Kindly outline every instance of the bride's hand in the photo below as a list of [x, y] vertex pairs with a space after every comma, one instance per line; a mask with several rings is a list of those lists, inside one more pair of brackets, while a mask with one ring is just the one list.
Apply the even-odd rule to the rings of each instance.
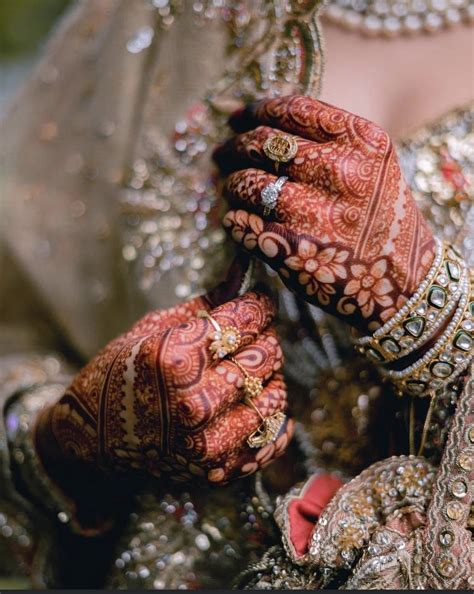
[[[224, 191], [233, 209], [224, 217], [224, 226], [236, 242], [278, 271], [285, 284], [309, 301], [343, 318], [364, 332], [374, 329], [394, 314], [414, 291], [429, 268], [434, 256], [434, 243], [430, 230], [416, 206], [410, 190], [403, 179], [394, 147], [388, 135], [377, 125], [340, 109], [307, 97], [292, 96], [261, 101], [235, 114], [230, 122], [237, 135], [215, 151], [215, 160], [228, 177]], [[297, 154], [290, 162], [279, 164], [278, 175], [290, 178], [283, 186], [275, 209], [266, 217], [261, 202], [261, 189], [276, 180], [275, 162], [266, 156], [263, 146], [267, 138], [283, 133], [292, 135], [297, 142]]]
[[113, 341], [78, 374], [65, 394], [40, 420], [40, 427], [46, 423], [60, 448], [62, 458], [84, 462], [110, 469], [138, 468], [158, 477], [162, 474], [181, 481], [199, 475], [214, 483], [222, 483], [239, 476], [250, 474], [283, 452], [291, 436], [292, 420], [286, 420], [276, 441], [259, 449], [249, 448], [246, 438], [260, 426], [261, 421], [255, 410], [244, 404], [242, 387], [244, 376], [241, 368], [228, 358], [215, 361], [209, 348], [215, 331], [210, 321], [197, 315], [199, 310], [206, 310], [221, 327], [234, 326], [239, 330], [242, 340], [234, 357], [249, 374], [262, 380], [264, 389], [253, 401], [264, 417], [286, 410], [286, 388], [281, 374], [282, 352], [272, 325], [276, 305], [266, 293], [250, 292], [214, 308], [216, 297], [222, 297], [221, 289], [168, 310], [149, 313], [126, 333]]

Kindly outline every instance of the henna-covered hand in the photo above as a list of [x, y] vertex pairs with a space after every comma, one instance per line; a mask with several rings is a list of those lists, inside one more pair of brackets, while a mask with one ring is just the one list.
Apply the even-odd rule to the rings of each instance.
[[265, 417], [287, 408], [286, 389], [281, 372], [282, 352], [271, 324], [276, 307], [269, 296], [261, 292], [251, 292], [213, 308], [220, 290], [165, 311], [149, 313], [126, 333], [112, 342], [79, 373], [63, 397], [40, 418], [40, 427], [46, 424], [65, 458], [109, 469], [140, 469], [157, 476], [163, 474], [182, 481], [198, 475], [215, 484], [253, 472], [283, 452], [292, 434], [293, 422], [287, 419], [276, 441], [260, 449], [249, 449], [246, 439], [261, 423], [255, 411], [243, 403], [243, 373], [235, 363], [226, 359], [215, 362], [209, 349], [213, 327], [208, 320], [196, 316], [199, 310], [206, 309], [221, 326], [236, 326], [241, 335], [241, 344], [234, 356], [250, 375], [261, 378], [264, 391], [253, 401]]
[[[214, 158], [225, 174], [229, 174], [224, 192], [234, 208], [224, 217], [224, 226], [236, 242], [277, 270], [287, 286], [311, 302], [343, 318], [364, 332], [373, 330], [395, 313], [414, 291], [429, 268], [434, 256], [434, 244], [431, 232], [416, 206], [410, 190], [403, 179], [394, 147], [388, 135], [378, 126], [362, 118], [308, 97], [292, 96], [261, 101], [235, 114], [229, 122], [238, 135], [216, 150]], [[282, 132], [293, 134], [299, 147], [296, 156], [291, 162], [279, 164], [278, 174], [288, 176], [289, 180], [283, 187], [276, 207], [268, 216], [264, 216], [260, 193], [266, 185], [276, 180], [275, 163], [264, 154], [263, 146], [266, 139]]]

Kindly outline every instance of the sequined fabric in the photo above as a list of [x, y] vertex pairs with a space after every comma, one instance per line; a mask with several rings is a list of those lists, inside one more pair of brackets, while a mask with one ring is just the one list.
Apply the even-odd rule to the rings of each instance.
[[[211, 146], [226, 134], [225, 117], [243, 99], [292, 91], [316, 94], [322, 69], [316, 2], [277, 1], [241, 2], [159, 2], [144, 0], [87, 0], [72, 11], [53, 40], [42, 63], [1, 130], [6, 154], [6, 239], [15, 260], [37, 290], [70, 349], [83, 361], [150, 307], [165, 307], [208, 286], [228, 259], [220, 223], [220, 203], [208, 159]], [[294, 565], [279, 547], [280, 538], [271, 517], [274, 496], [291, 486], [276, 479], [287, 476], [290, 484], [320, 469], [331, 469], [347, 480], [379, 459], [407, 451], [407, 405], [396, 399], [371, 365], [355, 357], [346, 326], [301, 302], [279, 285], [271, 272], [262, 269], [256, 274], [277, 285], [280, 297], [280, 333], [287, 356], [286, 373], [299, 431], [280, 473], [269, 467], [261, 485], [248, 481], [208, 495], [147, 490], [137, 495], [114, 540], [108, 541], [99, 582], [118, 588], [226, 587], [251, 562], [256, 585], [268, 564], [275, 564], [273, 587], [315, 587], [323, 583], [309, 570]], [[456, 110], [399, 143], [400, 162], [417, 201], [438, 236], [456, 240], [468, 261], [473, 262], [473, 188], [472, 105]], [[23, 570], [39, 584], [62, 585], [61, 578], [54, 575], [53, 561], [32, 565], [33, 549], [42, 551], [41, 533], [50, 535], [70, 525], [57, 515], [41, 525], [30, 501], [19, 501], [9, 469], [11, 451], [0, 434], [2, 489], [0, 501], [0, 541], [9, 554], [19, 552]], [[445, 442], [458, 394], [454, 389], [437, 402], [426, 450], [436, 465]], [[6, 401], [17, 389], [48, 382], [47, 374], [30, 381], [30, 372], [6, 359], [1, 364], [22, 381], [14, 385], [2, 378]], [[427, 406], [420, 402], [417, 406], [418, 439]], [[91, 559], [85, 546], [76, 562], [76, 571]], [[188, 65], [177, 70], [171, 67], [178, 59]], [[44, 546], [55, 549], [54, 536]], [[455, 504], [449, 513], [460, 513]]]

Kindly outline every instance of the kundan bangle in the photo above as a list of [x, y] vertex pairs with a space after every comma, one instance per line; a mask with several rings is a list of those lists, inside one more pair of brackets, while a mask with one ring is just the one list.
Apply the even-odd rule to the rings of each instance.
[[474, 291], [472, 285], [465, 281], [458, 307], [452, 319], [438, 341], [416, 362], [402, 370], [381, 370], [382, 375], [393, 381], [400, 395], [406, 393], [416, 396], [427, 396], [431, 392], [444, 388], [456, 378], [468, 367], [473, 357], [474, 331]]
[[462, 287], [467, 277], [467, 270], [459, 254], [452, 248], [436, 240], [436, 251], [434, 260], [425, 279], [410, 300], [389, 320], [371, 336], [362, 337], [356, 341], [356, 349], [377, 363], [387, 363], [404, 357], [426, 344], [444, 324], [452, 313], [459, 299]]

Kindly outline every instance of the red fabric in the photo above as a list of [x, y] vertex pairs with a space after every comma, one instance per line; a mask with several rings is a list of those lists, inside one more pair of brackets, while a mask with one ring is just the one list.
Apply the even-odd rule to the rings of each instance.
[[301, 496], [295, 498], [289, 503], [288, 510], [290, 537], [291, 541], [298, 556], [305, 554], [308, 550], [310, 536], [316, 522], [321, 512], [326, 506], [343, 483], [338, 479], [331, 475], [327, 474], [322, 474], [313, 478], [307, 483]]

